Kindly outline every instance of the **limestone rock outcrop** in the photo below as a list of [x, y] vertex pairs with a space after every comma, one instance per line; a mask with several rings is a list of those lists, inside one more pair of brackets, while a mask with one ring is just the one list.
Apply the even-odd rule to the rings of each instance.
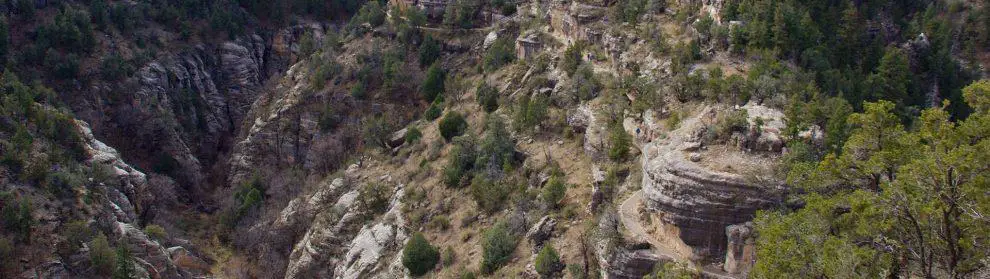
[[645, 248], [638, 245], [626, 246], [620, 245], [618, 239], [606, 236], [613, 235], [617, 235], [619, 222], [618, 217], [615, 212], [606, 211], [599, 220], [597, 228], [599, 232], [598, 237], [594, 240], [596, 257], [599, 263], [600, 277], [605, 278], [639, 279], [653, 271], [654, 266], [671, 261], [672, 259], [655, 253], [649, 249], [649, 243]]
[[731, 274], [748, 274], [752, 267], [755, 260], [755, 237], [751, 221], [746, 223], [728, 226], [725, 230], [728, 244], [724, 263], [723, 267], [725, 271]]
[[550, 26], [551, 31], [562, 36], [567, 39], [569, 43], [580, 41], [582, 40], [596, 43], [601, 42], [603, 32], [608, 29], [603, 23], [596, 21], [606, 14], [607, 7], [596, 6], [582, 3], [578, 1], [567, 2], [565, 1], [552, 1], [549, 8]]
[[[681, 128], [671, 132], [669, 138], [651, 143], [644, 147], [642, 187], [648, 208], [660, 213], [664, 222], [675, 225], [679, 228], [681, 241], [695, 249], [695, 253], [701, 256], [722, 255], [726, 248], [725, 230], [726, 226], [750, 221], [758, 209], [768, 208], [781, 203], [784, 188], [781, 182], [774, 179], [770, 175], [713, 169], [702, 162], [690, 161], [686, 150], [696, 150], [697, 143], [689, 141], [691, 132], [699, 126], [699, 118], [696, 116], [683, 122]], [[744, 157], [733, 164], [737, 166], [745, 164], [760, 164], [764, 162], [746, 162]]]
[[604, 156], [606, 146], [607, 128], [605, 124], [599, 123], [599, 119], [597, 118], [588, 104], [582, 104], [570, 113], [567, 118], [568, 124], [576, 131], [583, 131], [584, 136], [583, 147], [585, 153], [592, 158], [600, 158]]
[[607, 278], [624, 278], [632, 279], [641, 278], [653, 271], [655, 266], [661, 265], [665, 262], [670, 261], [670, 259], [665, 259], [655, 254], [649, 250], [628, 250], [622, 249], [615, 254], [612, 264], [613, 268], [609, 270], [609, 275]]
[[[32, 213], [38, 222], [32, 228], [32, 243], [46, 247], [60, 247], [46, 254], [39, 250], [19, 260], [24, 272], [13, 278], [88, 278], [96, 276], [90, 267], [90, 254], [93, 250], [90, 242], [71, 243], [65, 232], [67, 220], [62, 218], [70, 215], [92, 236], [100, 234], [105, 235], [109, 242], [118, 247], [122, 245], [131, 253], [136, 274], [143, 278], [191, 278], [196, 272], [179, 266], [160, 240], [151, 238], [140, 227], [152, 200], [148, 197], [155, 189], [151, 189], [146, 175], [123, 160], [119, 152], [96, 138], [87, 122], [74, 120], [75, 127], [82, 150], [81, 162], [98, 169], [107, 170], [99, 175], [89, 176], [77, 190], [87, 192], [87, 202], [66, 202], [62, 200], [52, 200], [50, 195], [39, 193], [37, 188], [5, 182], [0, 187], [20, 193], [21, 197], [39, 205]], [[175, 246], [185, 251], [186, 259], [199, 259], [190, 247]]]
[[[320, 190], [315, 194], [292, 202], [294, 208], [308, 208], [308, 210], [291, 211], [287, 208], [277, 222], [295, 218], [291, 215], [314, 211], [312, 222], [303, 236], [293, 247], [284, 278], [363, 278], [372, 274], [376, 274], [375, 278], [401, 278], [405, 271], [401, 264], [401, 256], [399, 252], [408, 238], [405, 221], [401, 213], [403, 192], [403, 184], [395, 185], [388, 210], [371, 222], [365, 223], [367, 217], [357, 201], [359, 195], [356, 189], [347, 190], [345, 193], [337, 195], [335, 203], [333, 199], [318, 201], [314, 200], [329, 198], [331, 192], [340, 193], [353, 187], [344, 184], [341, 180], [335, 180], [327, 191]], [[381, 183], [388, 183], [389, 178], [383, 178]]]
[[545, 242], [551, 238], [557, 223], [556, 219], [548, 215], [542, 218], [530, 228], [525, 237], [533, 244], [533, 254], [538, 253], [540, 249], [544, 246]]
[[167, 251], [162, 245], [148, 237], [143, 231], [132, 224], [117, 222], [116, 233], [119, 237], [119, 243], [125, 245], [135, 258], [136, 265], [140, 267], [152, 278], [180, 278], [182, 277], [172, 259]]
[[785, 142], [784, 138], [782, 134], [786, 126], [783, 120], [785, 117], [781, 111], [750, 102], [739, 109], [747, 111], [747, 121], [750, 126], [750, 128], [743, 140], [738, 141], [739, 147], [751, 151], [759, 151], [779, 153], [783, 149]]

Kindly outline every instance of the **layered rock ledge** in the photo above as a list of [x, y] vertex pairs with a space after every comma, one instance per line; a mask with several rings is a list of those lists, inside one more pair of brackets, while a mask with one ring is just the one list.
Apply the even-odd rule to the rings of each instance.
[[781, 202], [784, 186], [767, 172], [770, 161], [762, 160], [760, 155], [750, 155], [720, 147], [717, 156], [708, 156], [699, 143], [691, 140], [691, 133], [703, 125], [700, 116], [710, 114], [713, 109], [709, 108], [694, 118], [685, 120], [679, 129], [671, 132], [668, 138], [649, 143], [644, 147], [642, 188], [649, 208], [659, 213], [663, 221], [679, 228], [679, 235], [682, 241], [693, 248], [697, 256], [722, 256], [726, 250], [727, 243], [725, 232], [727, 226], [751, 221], [757, 210], [771, 207]]

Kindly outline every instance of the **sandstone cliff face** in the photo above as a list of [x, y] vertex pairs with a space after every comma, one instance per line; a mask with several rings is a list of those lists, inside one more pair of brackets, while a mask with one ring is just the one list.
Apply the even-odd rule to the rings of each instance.
[[680, 238], [688, 245], [692, 246], [700, 256], [722, 256], [726, 248], [725, 227], [731, 225], [745, 222], [752, 219], [756, 210], [771, 207], [780, 203], [783, 191], [782, 183], [767, 176], [751, 173], [736, 173], [711, 169], [704, 165], [694, 161], [701, 159], [689, 154], [699, 148], [699, 143], [688, 141], [690, 132], [697, 127], [698, 117], [686, 120], [680, 129], [671, 132], [669, 138], [648, 144], [642, 157], [643, 171], [642, 187], [649, 208], [660, 213], [664, 222], [675, 224], [680, 230]]

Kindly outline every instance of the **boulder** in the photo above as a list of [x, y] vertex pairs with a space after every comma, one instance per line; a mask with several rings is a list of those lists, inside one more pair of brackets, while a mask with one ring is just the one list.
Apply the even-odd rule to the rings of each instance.
[[692, 152], [700, 150], [702, 146], [701, 142], [695, 141], [688, 141], [690, 142], [686, 142], [682, 145], [681, 150], [684, 151]]
[[699, 153], [693, 152], [694, 153], [690, 153], [689, 157], [690, 161], [694, 162], [698, 162], [701, 161], [701, 156]]
[[403, 144], [405, 141], [406, 134], [408, 133], [408, 128], [404, 128], [402, 129], [397, 131], [393, 133], [389, 136], [389, 139], [387, 144], [391, 147], [397, 147]]
[[543, 247], [544, 243], [552, 237], [556, 224], [556, 220], [552, 217], [548, 215], [543, 217], [535, 224], [530, 228], [525, 237], [533, 244], [533, 254], [538, 253], [541, 248]]
[[822, 128], [817, 125], [812, 125], [812, 126], [798, 133], [797, 137], [803, 140], [808, 141], [816, 145], [820, 145], [824, 144], [824, 132]]
[[781, 134], [786, 127], [784, 121], [785, 115], [779, 110], [750, 102], [740, 108], [746, 110], [748, 116], [747, 121], [751, 127], [742, 143], [742, 147], [754, 151], [758, 151], [773, 152], [777, 153], [781, 152], [784, 145], [784, 140]]
[[516, 40], [515, 45], [516, 56], [518, 59], [525, 60], [530, 59], [534, 57], [542, 51], [543, 47], [543, 43], [540, 41], [539, 34], [535, 32], [531, 32], [521, 36]]
[[585, 132], [593, 118], [593, 116], [588, 108], [583, 106], [573, 110], [568, 114], [567, 119], [567, 124], [571, 127], [574, 132], [581, 133]]

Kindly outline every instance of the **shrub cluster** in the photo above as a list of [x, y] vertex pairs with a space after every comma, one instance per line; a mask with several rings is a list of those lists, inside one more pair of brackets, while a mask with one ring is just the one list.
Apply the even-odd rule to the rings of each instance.
[[557, 253], [550, 243], [545, 243], [543, 247], [537, 255], [535, 262], [535, 268], [538, 274], [539, 274], [544, 278], [552, 278], [554, 274], [562, 270], [563, 266]]
[[26, 198], [16, 199], [11, 195], [6, 193], [0, 193], [0, 218], [2, 218], [3, 227], [6, 231], [13, 232], [16, 240], [23, 243], [30, 243], [31, 239], [31, 230], [36, 222], [32, 215], [33, 209], [30, 202]]
[[558, 207], [560, 202], [564, 197], [567, 187], [562, 176], [558, 175], [553, 175], [544, 187], [543, 187], [541, 195], [542, 199], [548, 208], [554, 209]]
[[411, 276], [420, 276], [428, 272], [436, 265], [439, 260], [439, 253], [437, 248], [431, 245], [421, 233], [417, 232], [408, 241], [403, 251], [402, 263], [410, 272]]
[[498, 109], [499, 105], [498, 100], [498, 93], [497, 89], [487, 84], [486, 82], [482, 81], [477, 88], [476, 93], [476, 98], [479, 105], [487, 112], [491, 113]]
[[629, 150], [632, 144], [632, 137], [624, 129], [621, 123], [614, 123], [610, 125], [609, 132], [609, 141], [608, 158], [614, 161], [623, 161], [629, 158]]
[[89, 244], [89, 253], [91, 265], [98, 274], [109, 275], [115, 270], [114, 251], [105, 235], [101, 231]]
[[505, 221], [500, 221], [484, 233], [482, 240], [483, 255], [480, 269], [482, 273], [490, 274], [497, 270], [507, 263], [511, 258], [512, 254], [516, 247], [517, 243], [516, 236], [513, 235]]
[[561, 63], [561, 67], [569, 76], [574, 74], [583, 60], [582, 55], [584, 48], [584, 42], [577, 42], [567, 47], [563, 55]]
[[456, 112], [448, 112], [440, 121], [438, 124], [440, 134], [445, 140], [450, 141], [455, 137], [463, 134], [467, 129], [468, 125], [465, 119], [460, 113]]
[[433, 101], [427, 109], [423, 114], [423, 118], [429, 121], [433, 121], [439, 117], [443, 111], [443, 102], [438, 99], [438, 100]]
[[515, 60], [514, 46], [509, 38], [499, 38], [493, 43], [485, 53], [483, 59], [483, 67], [486, 72], [491, 72], [511, 63]]
[[388, 208], [390, 201], [392, 190], [389, 186], [383, 183], [369, 183], [358, 189], [358, 202], [363, 212], [369, 216], [379, 214], [385, 212]]
[[466, 185], [470, 182], [470, 193], [481, 209], [492, 212], [500, 208], [518, 183], [505, 174], [519, 164], [518, 160], [515, 156], [515, 144], [502, 119], [496, 115], [490, 115], [486, 122], [486, 132], [479, 142], [468, 136], [456, 137], [443, 172], [443, 183], [449, 187], [460, 187]]
[[517, 106], [515, 109], [514, 120], [513, 124], [516, 131], [531, 131], [537, 125], [543, 122], [546, 118], [549, 105], [549, 98], [542, 94], [536, 94], [533, 96], [523, 95], [517, 102]]
[[741, 109], [735, 111], [723, 113], [716, 123], [714, 128], [715, 130], [715, 137], [719, 140], [723, 141], [729, 139], [734, 132], [746, 133], [749, 128], [748, 117], [747, 111]]
[[467, 184], [470, 178], [464, 180], [465, 176], [470, 177], [470, 172], [474, 165], [476, 157], [475, 144], [473, 139], [468, 136], [455, 138], [453, 142], [454, 145], [448, 156], [448, 160], [443, 170], [443, 181], [446, 186], [451, 187], [459, 187]]
[[0, 238], [0, 273], [9, 274], [8, 272], [14, 272], [18, 259], [16, 255], [15, 248], [14, 244], [6, 238]]
[[252, 178], [240, 185], [233, 195], [235, 205], [226, 211], [221, 217], [221, 222], [228, 228], [232, 228], [236, 226], [238, 222], [252, 210], [261, 205], [265, 197], [265, 190], [266, 186], [262, 180], [261, 175], [255, 174]]
[[420, 67], [425, 67], [428, 65], [433, 65], [435, 61], [439, 59], [441, 55], [441, 48], [439, 43], [434, 39], [430, 36], [426, 36], [424, 40], [420, 45], [418, 52], [418, 60]]

